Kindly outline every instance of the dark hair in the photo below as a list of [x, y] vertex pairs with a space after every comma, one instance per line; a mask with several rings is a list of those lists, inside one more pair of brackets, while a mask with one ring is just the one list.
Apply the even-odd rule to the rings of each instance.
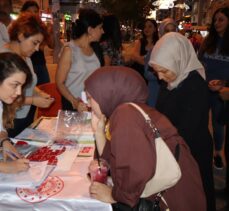
[[147, 40], [146, 37], [144, 33], [144, 29], [146, 22], [150, 22], [154, 25], [155, 29], [155, 31], [152, 35], [152, 41], [154, 45], [155, 45], [155, 44], [158, 40], [159, 39], [158, 32], [158, 27], [157, 22], [153, 19], [145, 19], [143, 28], [142, 33], [142, 39], [141, 41], [144, 46], [148, 45], [147, 44]]
[[[32, 79], [32, 75], [30, 70], [28, 66], [24, 60], [18, 55], [14, 53], [8, 52], [6, 53], [0, 53], [0, 86], [4, 81], [4, 80], [11, 76], [13, 74], [19, 72], [23, 72], [26, 76], [26, 80], [24, 86], [23, 84], [23, 88], [31, 83]], [[16, 109], [20, 106], [21, 106], [24, 98], [24, 96], [19, 96], [12, 104], [8, 105], [3, 102], [3, 124], [5, 128], [8, 128], [13, 127], [13, 120], [15, 116]]]
[[[212, 21], [209, 29], [209, 33], [203, 43], [200, 50], [200, 56], [204, 56], [202, 55], [206, 52], [209, 54], [213, 54], [216, 50], [217, 46], [218, 34], [216, 30], [214, 25], [215, 21], [215, 17], [217, 13], [221, 13], [225, 15], [229, 22], [229, 8], [227, 7], [223, 8], [219, 8], [218, 10], [216, 10], [212, 18]], [[229, 34], [229, 24], [224, 34], [222, 40], [223, 38], [222, 44], [223, 45], [219, 46], [219, 53], [221, 53], [223, 55], [229, 55], [229, 38], [228, 40]]]
[[25, 12], [26, 13], [22, 13], [15, 21], [13, 21], [8, 30], [10, 39], [12, 41], [19, 41], [18, 39], [18, 35], [21, 34], [23, 34], [25, 38], [41, 33], [44, 37], [45, 40], [47, 36], [47, 29], [45, 25], [42, 21], [39, 16], [31, 13]]
[[118, 18], [114, 15], [104, 15], [103, 18], [103, 25], [104, 33], [101, 38], [101, 41], [110, 40], [112, 44], [112, 45], [115, 49], [120, 50], [120, 49], [122, 45], [122, 38], [121, 34], [120, 25]]
[[80, 9], [79, 12], [79, 17], [75, 22], [73, 25], [72, 30], [72, 37], [73, 39], [77, 39], [81, 37], [84, 34], [88, 32], [88, 27], [90, 27], [94, 28], [100, 24], [102, 23], [102, 19], [100, 15], [95, 11], [92, 9]]
[[30, 0], [28, 1], [26, 1], [23, 5], [21, 9], [21, 12], [25, 12], [26, 11], [31, 7], [36, 7], [39, 11], [39, 6], [36, 1]]
[[10, 23], [11, 19], [10, 15], [7, 13], [3, 11], [0, 11], [0, 22], [4, 23], [6, 26]]
[[0, 3], [0, 10], [5, 12], [9, 14], [12, 12], [12, 0], [1, 0]]

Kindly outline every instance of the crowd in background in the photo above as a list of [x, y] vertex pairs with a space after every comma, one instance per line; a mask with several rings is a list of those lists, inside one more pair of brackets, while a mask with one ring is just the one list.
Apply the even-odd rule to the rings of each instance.
[[[229, 93], [228, 89], [229, 79], [229, 8], [220, 8], [214, 13], [208, 35], [204, 38], [197, 32], [186, 34], [179, 33], [177, 23], [171, 18], [167, 18], [159, 24], [153, 19], [145, 19], [142, 23], [141, 37], [134, 41], [133, 48], [128, 54], [124, 54], [122, 34], [118, 18], [113, 14], [107, 14], [102, 16], [92, 9], [80, 9], [78, 17], [72, 25], [70, 41], [65, 43], [61, 51], [56, 74], [55, 82], [62, 97], [62, 109], [66, 110], [87, 111], [90, 105], [93, 115], [93, 121], [101, 156], [109, 161], [111, 169], [111, 174], [114, 184], [113, 188], [98, 184], [92, 184], [90, 190], [93, 197], [105, 202], [115, 204], [114, 209], [120, 210], [120, 203], [125, 204], [125, 211], [136, 205], [146, 182], [154, 173], [155, 156], [151, 159], [153, 152], [146, 140], [150, 133], [139, 116], [125, 103], [133, 102], [138, 104], [149, 113], [151, 118], [155, 123], [172, 151], [177, 144], [181, 146], [182, 154], [179, 161], [183, 175], [182, 179], [175, 187], [163, 194], [172, 211], [205, 210], [212, 211], [216, 210], [214, 191], [213, 166], [219, 169], [226, 167], [222, 158], [222, 152], [225, 140], [225, 162], [229, 164], [229, 111], [228, 107]], [[0, 71], [2, 76], [7, 70], [10, 73], [0, 77], [0, 109], [1, 113], [0, 122], [0, 145], [16, 151], [8, 137], [14, 137], [33, 122], [37, 107], [48, 108], [54, 101], [53, 97], [40, 90], [37, 85], [50, 82], [44, 54], [44, 45], [54, 48], [52, 30], [42, 22], [39, 16], [39, 7], [35, 1], [28, 1], [23, 5], [20, 16], [15, 20], [11, 22], [9, 13], [0, 11]], [[4, 80], [12, 76], [14, 81], [15, 73], [18, 78], [13, 84], [15, 93], [8, 97], [11, 101], [6, 100], [3, 91]], [[4, 172], [7, 165], [16, 165], [15, 171], [27, 170], [28, 160], [22, 158], [9, 164], [0, 163], [0, 171]], [[136, 163], [136, 159], [141, 153], [144, 158], [145, 169], [138, 163], [139, 167], [133, 168]], [[229, 168], [227, 168], [225, 194], [229, 194]], [[89, 101], [89, 105], [81, 99], [81, 92], [86, 90]], [[103, 133], [107, 126], [111, 135], [111, 142], [105, 142], [109, 138]], [[209, 114], [211, 114], [212, 136], [209, 130]], [[6, 111], [13, 111], [10, 119], [5, 115]], [[133, 128], [130, 135], [125, 132], [129, 127]], [[174, 203], [174, 197], [179, 197], [179, 202]], [[133, 151], [127, 153], [131, 144]], [[140, 145], [138, 139], [144, 140]], [[224, 134], [226, 124], [226, 140]], [[136, 175], [141, 170], [143, 174]], [[130, 181], [123, 179], [131, 177]], [[9, 110], [8, 106], [15, 109]]]

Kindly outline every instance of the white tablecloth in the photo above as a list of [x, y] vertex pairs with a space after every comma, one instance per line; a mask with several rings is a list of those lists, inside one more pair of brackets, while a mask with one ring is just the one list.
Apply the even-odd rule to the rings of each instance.
[[88, 167], [89, 162], [92, 158], [77, 157], [75, 162], [72, 167], [71, 171], [63, 173], [57, 172], [53, 172], [48, 179], [50, 181], [45, 188], [41, 191], [43, 194], [39, 193], [39, 194], [30, 193], [22, 189], [8, 188], [0, 188], [0, 210], [3, 211], [91, 211], [111, 211], [112, 209], [111, 204], [103, 203], [94, 199], [90, 198], [89, 192], [89, 188], [90, 182], [87, 177]]

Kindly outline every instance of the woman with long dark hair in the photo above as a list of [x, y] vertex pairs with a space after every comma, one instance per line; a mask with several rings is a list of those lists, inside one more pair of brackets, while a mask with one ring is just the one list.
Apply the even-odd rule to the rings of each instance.
[[208, 35], [201, 46], [199, 55], [205, 67], [206, 71], [207, 81], [209, 82], [210, 94], [210, 106], [212, 117], [213, 136], [215, 147], [214, 164], [216, 168], [221, 169], [223, 168], [223, 164], [222, 160], [221, 155], [224, 139], [224, 124], [221, 120], [221, 114], [224, 107], [224, 103], [219, 96], [218, 92], [214, 90], [214, 86], [217, 81], [215, 80], [221, 80], [219, 82], [223, 82], [222, 80], [229, 80], [229, 38], [229, 7], [217, 9], [212, 18], [212, 22], [209, 31]]
[[72, 33], [72, 40], [64, 46], [58, 65], [56, 76], [56, 83], [59, 90], [62, 95], [62, 108], [65, 110], [77, 110], [81, 112], [87, 110], [87, 105], [80, 100], [81, 96], [81, 93], [84, 89], [84, 82], [87, 77], [98, 68], [102, 65], [102, 60], [99, 54], [95, 54], [97, 53], [94, 42], [98, 42], [101, 37], [103, 33], [102, 23], [102, 19], [99, 14], [95, 11], [91, 9], [81, 9], [79, 12], [79, 18], [75, 22], [73, 26]]
[[105, 65], [123, 65], [124, 63], [122, 56], [122, 39], [121, 35], [120, 24], [118, 18], [114, 15], [104, 15], [103, 20], [103, 25], [104, 33], [102, 36], [100, 44], [103, 50], [103, 53]]
[[[0, 172], [7, 173], [14, 173], [27, 170], [29, 167], [29, 160], [21, 158], [20, 154], [17, 151], [8, 137], [6, 129], [14, 127], [14, 119], [16, 111], [23, 103], [24, 96], [22, 94], [25, 87], [30, 83], [32, 79], [32, 75], [29, 68], [23, 59], [18, 55], [14, 53], [8, 53], [0, 53], [0, 146], [3, 150], [3, 154], [4, 160], [0, 162]], [[17, 155], [20, 159], [15, 160], [15, 158], [11, 161], [6, 160], [7, 154], [8, 156], [9, 151]]]
[[141, 39], [136, 41], [135, 44], [132, 57], [130, 58], [134, 61], [134, 65], [133, 63], [132, 68], [136, 70], [144, 77], [144, 71], [145, 57], [149, 51], [151, 51], [159, 38], [158, 35], [157, 23], [156, 22], [154, 19], [146, 19], [144, 22], [144, 27], [142, 31], [142, 37]]

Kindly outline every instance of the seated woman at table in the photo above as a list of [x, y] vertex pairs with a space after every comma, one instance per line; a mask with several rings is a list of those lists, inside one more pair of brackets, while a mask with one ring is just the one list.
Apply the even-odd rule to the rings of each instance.
[[21, 108], [17, 110], [14, 121], [14, 128], [8, 130], [9, 137], [15, 137], [27, 127], [34, 121], [35, 112], [37, 107], [42, 108], [48, 108], [55, 100], [48, 94], [42, 91], [36, 87], [37, 81], [37, 76], [34, 71], [30, 57], [34, 52], [38, 50], [40, 45], [45, 38], [47, 33], [45, 24], [42, 21], [38, 16], [30, 13], [22, 13], [18, 18], [11, 23], [8, 32], [9, 32], [10, 42], [5, 44], [0, 48], [0, 52], [12, 52], [16, 53], [24, 59], [30, 68], [31, 73], [33, 77], [31, 85], [25, 88], [25, 93], [24, 104]]
[[[127, 104], [129, 101], [135, 103], [145, 111], [159, 130], [161, 135], [170, 149], [174, 153], [177, 145], [179, 145], [180, 151], [178, 161], [182, 173], [182, 177], [175, 186], [167, 190], [163, 195], [171, 211], [206, 211], [205, 197], [198, 167], [187, 146], [174, 127], [165, 116], [161, 114], [153, 108], [146, 105], [146, 101], [148, 96], [148, 88], [140, 74], [127, 67], [113, 67], [109, 66], [97, 69], [85, 82], [85, 88], [92, 111], [92, 125], [94, 130], [99, 154], [109, 163], [111, 175], [114, 184], [112, 187], [98, 182], [93, 182], [90, 187], [90, 194], [94, 198], [107, 203], [112, 203], [114, 208], [118, 210], [121, 203], [128, 210], [136, 206], [147, 182], [154, 176], [156, 163], [155, 147], [155, 143], [152, 142], [155, 137], [152, 130], [146, 122], [142, 115], [131, 105]], [[155, 195], [151, 195], [149, 199], [154, 201]], [[160, 206], [165, 208], [164, 202], [160, 201]]]
[[[32, 76], [29, 68], [25, 62], [21, 57], [14, 53], [0, 53], [0, 146], [3, 152], [3, 156], [4, 160], [0, 162], [0, 172], [7, 173], [14, 173], [27, 170], [29, 167], [29, 160], [23, 158], [15, 160], [15, 158], [11, 156], [11, 153], [15, 154], [16, 156], [20, 158], [20, 154], [17, 151], [8, 137], [6, 130], [8, 128], [13, 127], [13, 122], [16, 110], [22, 103], [23, 98], [22, 93], [22, 89], [31, 82]], [[14, 160], [10, 161], [6, 161], [7, 155]], [[12, 152], [9, 154], [7, 153]]]

